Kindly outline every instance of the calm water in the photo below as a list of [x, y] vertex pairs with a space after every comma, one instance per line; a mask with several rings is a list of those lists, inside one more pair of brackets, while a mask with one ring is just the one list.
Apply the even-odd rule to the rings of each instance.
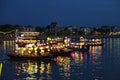
[[3, 41], [5, 42], [1, 45], [0, 46], [0, 61], [4, 62], [3, 63], [2, 73], [0, 78], [2, 79], [0, 80], [120, 80], [120, 38], [103, 38], [102, 41], [104, 42], [104, 46], [100, 46], [90, 47], [90, 49], [89, 53], [83, 52], [85, 53], [78, 52], [76, 51], [71, 53], [71, 57], [65, 57], [59, 56], [55, 58], [55, 61], [47, 61], [43, 60], [39, 61], [34, 61], [30, 60], [26, 61], [23, 60], [19, 61], [12, 61], [8, 59], [10, 58], [5, 55], [11, 52], [8, 50], [14, 50], [15, 46], [13, 41], [7, 42], [9, 41]]

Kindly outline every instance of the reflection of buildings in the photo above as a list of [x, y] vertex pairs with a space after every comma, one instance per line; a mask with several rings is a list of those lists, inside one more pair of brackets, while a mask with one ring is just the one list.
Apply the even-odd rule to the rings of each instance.
[[95, 60], [96, 60], [100, 57], [102, 56], [102, 46], [90, 46], [90, 54], [92, 55], [92, 59]]
[[3, 45], [4, 51], [2, 52], [7, 53], [14, 51], [15, 49], [15, 41], [3, 41]]
[[87, 52], [83, 52], [75, 51], [76, 52], [72, 52], [71, 55], [74, 63], [79, 64], [77, 63], [81, 63], [82, 66], [83, 61], [87, 61], [89, 58], [89, 54]]
[[[24, 79], [33, 80], [33, 79], [36, 80], [41, 80], [45, 79], [50, 80], [51, 78], [50, 73], [51, 75], [51, 67], [50, 63], [46, 63], [42, 61], [29, 61], [25, 62], [20, 62], [22, 63], [18, 62], [13, 62], [14, 67], [16, 71], [15, 70], [16, 74], [14, 75], [17, 75], [18, 79], [21, 78], [20, 80]], [[39, 75], [35, 75], [38, 74], [39, 73]], [[22, 76], [23, 75], [25, 76]]]
[[102, 56], [102, 46], [90, 46], [90, 48], [89, 53], [85, 52], [83, 52], [75, 51], [71, 53], [71, 56], [73, 60], [73, 64], [74, 63], [78, 64], [81, 63], [81, 66], [83, 62], [88, 61], [89, 61], [89, 57], [93, 59], [91, 60], [96, 60], [100, 57]]
[[70, 77], [70, 57], [64, 57], [58, 56], [56, 59], [56, 63], [60, 66], [59, 71], [61, 77], [62, 75], [65, 79], [69, 79]]

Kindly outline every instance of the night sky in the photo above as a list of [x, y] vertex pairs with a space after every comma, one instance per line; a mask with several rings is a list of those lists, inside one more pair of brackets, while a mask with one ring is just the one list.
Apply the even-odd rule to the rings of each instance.
[[45, 26], [51, 23], [52, 22], [57, 22], [62, 26], [72, 25], [83, 26], [95, 26], [110, 25], [115, 25], [119, 26], [120, 24], [120, 0], [0, 0], [0, 24], [13, 24], [26, 25], [41, 26]]

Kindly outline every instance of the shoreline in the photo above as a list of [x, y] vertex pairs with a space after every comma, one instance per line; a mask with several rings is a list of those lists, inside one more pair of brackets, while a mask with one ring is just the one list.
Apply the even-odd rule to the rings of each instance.
[[[82, 36], [76, 35], [78, 36], [67, 36], [67, 37], [72, 38], [76, 38], [77, 39], [81, 37], [88, 38], [88, 39], [91, 38], [120, 38], [120, 35], [86, 35]], [[46, 39], [48, 37], [54, 37], [52, 38], [59, 37], [64, 37], [66, 36], [38, 36], [38, 39]], [[15, 40], [15, 38], [10, 38], [6, 37], [5, 39], [5, 35], [4, 37], [0, 37], [0, 42], [6, 40]]]
[[89, 38], [120, 38], [120, 35], [109, 35], [111, 36], [107, 35], [94, 35], [92, 36], [84, 36], [82, 37]]

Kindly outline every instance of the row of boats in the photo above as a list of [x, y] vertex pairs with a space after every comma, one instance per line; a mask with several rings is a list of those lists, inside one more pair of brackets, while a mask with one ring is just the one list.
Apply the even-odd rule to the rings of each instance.
[[[92, 46], [101, 46], [104, 44], [99, 40], [91, 40], [90, 42], [86, 42], [84, 38], [80, 38], [80, 39], [79, 43], [76, 42], [72, 43], [69, 38], [64, 38], [64, 40], [60, 38], [55, 39], [57, 38], [53, 39], [50, 39], [40, 43], [40, 40], [39, 42], [27, 43], [28, 44], [21, 42], [16, 42], [16, 49], [13, 51], [11, 51], [11, 54], [7, 54], [7, 56], [11, 57], [9, 58], [13, 60], [30, 59], [52, 59], [53, 57], [60, 56], [70, 56], [70, 53], [74, 51], [80, 51], [84, 52], [87, 51], [85, 52], [89, 51], [89, 47]], [[22, 45], [20, 44], [24, 44], [24, 46]]]

